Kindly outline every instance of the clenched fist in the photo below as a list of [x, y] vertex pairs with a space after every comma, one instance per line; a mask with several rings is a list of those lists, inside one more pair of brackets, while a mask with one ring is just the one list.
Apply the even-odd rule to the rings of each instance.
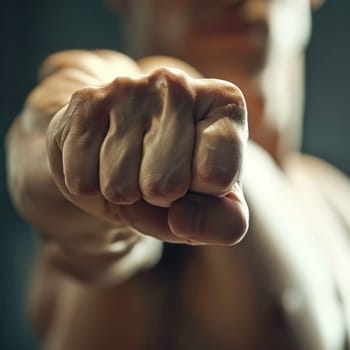
[[67, 199], [86, 212], [108, 222], [128, 226], [140, 232], [168, 242], [199, 244], [232, 244], [240, 240], [247, 230], [248, 212], [241, 188], [240, 180], [245, 147], [247, 140], [247, 113], [244, 99], [239, 89], [232, 84], [224, 81], [208, 79], [194, 79], [177, 70], [161, 69], [150, 74], [131, 77], [119, 77], [107, 85], [79, 90], [71, 98], [69, 104], [57, 113], [50, 123], [47, 134], [47, 142], [49, 161], [53, 178], [60, 190]]

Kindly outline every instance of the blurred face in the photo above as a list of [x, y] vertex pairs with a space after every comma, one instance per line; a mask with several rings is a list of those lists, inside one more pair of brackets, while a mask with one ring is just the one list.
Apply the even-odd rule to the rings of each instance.
[[133, 41], [140, 55], [151, 54], [163, 54], [178, 57], [192, 64], [206, 75], [211, 76], [221, 77], [221, 72], [229, 69], [238, 76], [256, 74], [262, 70], [274, 50], [301, 50], [306, 42], [309, 30], [309, 0], [139, 0], [133, 0], [130, 4], [131, 32], [134, 36]]
[[239, 86], [245, 95], [248, 105], [249, 114], [250, 136], [277, 158], [281, 150], [297, 144], [300, 130], [303, 100], [303, 52], [310, 33], [310, 8], [319, 6], [323, 0], [110, 0], [122, 2], [128, 9], [128, 38], [135, 56], [139, 57], [151, 55], [168, 55], [182, 59], [193, 66], [206, 77], [212, 77], [231, 81]]

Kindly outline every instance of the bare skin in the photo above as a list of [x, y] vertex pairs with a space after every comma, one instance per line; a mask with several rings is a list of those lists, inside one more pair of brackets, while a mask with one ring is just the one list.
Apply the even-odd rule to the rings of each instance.
[[[48, 349], [232, 349], [341, 349], [345, 336], [345, 321], [334, 291], [338, 289], [346, 308], [347, 280], [338, 271], [341, 264], [336, 258], [348, 255], [347, 233], [350, 227], [347, 210], [349, 199], [343, 194], [349, 190], [348, 181], [327, 165], [294, 154], [299, 122], [280, 123], [292, 112], [273, 101], [285, 101], [284, 91], [273, 78], [281, 73], [276, 67], [293, 67], [283, 80], [297, 84], [288, 97], [294, 103], [297, 120], [302, 67], [300, 51], [304, 41], [303, 35], [295, 39], [298, 45], [288, 52], [290, 57], [279, 65], [272, 59], [276, 44], [268, 35], [273, 5], [278, 12], [278, 1], [205, 1], [187, 0], [180, 3], [153, 0], [145, 5], [158, 20], [147, 24], [149, 31], [137, 30], [136, 20], [140, 1], [128, 1], [130, 22], [135, 24], [133, 35], [151, 35], [141, 54], [170, 54], [186, 60], [202, 72], [182, 61], [159, 56], [146, 58], [136, 62], [120, 54], [108, 51], [87, 52], [69, 51], [51, 56], [42, 66], [40, 84], [30, 95], [23, 111], [14, 123], [7, 137], [9, 180], [12, 197], [20, 212], [38, 231], [42, 240], [41, 255], [38, 260], [38, 272], [34, 281], [32, 312], [34, 324]], [[229, 40], [219, 42], [213, 38], [198, 42], [198, 33], [212, 27], [229, 9], [245, 35], [245, 21], [255, 13], [260, 22], [253, 30], [252, 41], [242, 41], [234, 28], [221, 28], [214, 36], [228, 30]], [[182, 257], [181, 247], [177, 244], [159, 260], [162, 254], [162, 242], [189, 244], [185, 262], [177, 261], [175, 271], [165, 262], [174, 254]], [[228, 247], [242, 240], [248, 226], [248, 211], [241, 185], [243, 179], [252, 217], [248, 238], [234, 248]], [[245, 98], [234, 83], [240, 86], [248, 102], [250, 134], [259, 145], [247, 145], [248, 125]], [[168, 24], [181, 19], [187, 32], [174, 32]], [[304, 266], [298, 265], [300, 247], [310, 247]], [[309, 266], [318, 266], [323, 278], [314, 278], [317, 273]], [[337, 240], [329, 239], [329, 232], [337, 231]], [[319, 211], [322, 207], [323, 225], [318, 224]], [[310, 180], [316, 188], [308, 197]], [[337, 332], [322, 321], [327, 317]], [[226, 80], [202, 79], [202, 75]], [[314, 297], [324, 290], [321, 300]], [[268, 92], [265, 82], [271, 77]], [[242, 172], [243, 160], [246, 164], [244, 176]]]

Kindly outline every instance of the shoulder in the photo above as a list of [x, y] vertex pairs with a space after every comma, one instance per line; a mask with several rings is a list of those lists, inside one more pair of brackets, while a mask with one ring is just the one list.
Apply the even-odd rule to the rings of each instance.
[[310, 155], [297, 155], [299, 156], [294, 156], [289, 159], [289, 165], [286, 166], [293, 172], [297, 172], [311, 179], [318, 192], [320, 193], [328, 204], [343, 220], [350, 232], [350, 184], [349, 177], [332, 165], [323, 160]]
[[[300, 310], [295, 310], [288, 317], [296, 333], [308, 327], [314, 327], [314, 333], [320, 335], [327, 349], [334, 340], [335, 333], [329, 331], [337, 323], [339, 345], [343, 342], [345, 334], [350, 335], [350, 287], [348, 273], [350, 265], [350, 188], [347, 176], [326, 162], [311, 156], [296, 154], [289, 156], [280, 168], [264, 150], [252, 143], [248, 147], [247, 164], [244, 185], [249, 203], [251, 214], [254, 238], [257, 249], [257, 255], [262, 258], [259, 266], [266, 266], [267, 271], [264, 275], [273, 277], [273, 284], [278, 286], [277, 295], [291, 292], [308, 301]], [[301, 319], [310, 320], [302, 325]], [[321, 324], [320, 319], [329, 321]], [[342, 305], [338, 305], [340, 298]]]

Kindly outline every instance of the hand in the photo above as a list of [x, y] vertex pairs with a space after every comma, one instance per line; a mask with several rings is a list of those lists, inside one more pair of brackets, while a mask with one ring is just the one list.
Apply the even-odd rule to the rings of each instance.
[[55, 182], [66, 198], [84, 211], [108, 222], [132, 227], [142, 233], [170, 242], [201, 244], [233, 244], [240, 240], [247, 230], [248, 212], [240, 184], [240, 178], [247, 135], [247, 116], [244, 99], [239, 89], [232, 84], [224, 81], [205, 79], [194, 79], [177, 70], [160, 69], [151, 74], [135, 77], [119, 77], [109, 84], [99, 87], [82, 89], [73, 94], [69, 105], [58, 112], [50, 123], [47, 134], [47, 143], [50, 168]]

